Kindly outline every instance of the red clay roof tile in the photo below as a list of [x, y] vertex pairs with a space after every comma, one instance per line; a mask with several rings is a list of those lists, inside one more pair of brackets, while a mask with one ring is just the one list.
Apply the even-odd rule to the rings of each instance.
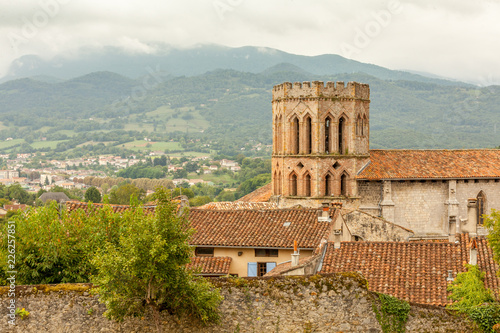
[[[318, 246], [327, 233], [331, 223], [318, 221], [319, 210], [315, 209], [245, 210], [220, 211], [214, 210], [192, 209], [189, 215], [191, 227], [198, 231], [192, 236], [190, 244], [200, 246], [254, 247], [283, 248], [293, 248], [294, 240], [298, 242], [299, 248], [313, 249]], [[288, 227], [285, 222], [290, 222]]]
[[[469, 257], [470, 240], [468, 234], [461, 234], [459, 243], [422, 242], [343, 242], [340, 249], [334, 249], [333, 243], [329, 243], [323, 264], [321, 273], [329, 273], [355, 271], [361, 273], [368, 281], [369, 290], [388, 294], [415, 303], [438, 305], [442, 306], [452, 302], [447, 298], [448, 271], [452, 270], [454, 279], [457, 273], [465, 271], [464, 263], [468, 263]], [[492, 289], [498, 295], [499, 282], [497, 277], [498, 265], [493, 261], [491, 251], [486, 238], [480, 236], [477, 240], [478, 254], [478, 267], [486, 273], [485, 280], [486, 287]]]
[[357, 176], [358, 179], [378, 180], [383, 179], [422, 179], [437, 178], [441, 179], [470, 178], [500, 178], [500, 149], [476, 149], [474, 150], [370, 150], [370, 162], [365, 168], [361, 170]]
[[232, 257], [193, 257], [191, 263], [188, 264], [187, 267], [192, 269], [199, 270], [199, 274], [204, 275], [226, 275], [229, 273], [230, 265], [232, 261]]

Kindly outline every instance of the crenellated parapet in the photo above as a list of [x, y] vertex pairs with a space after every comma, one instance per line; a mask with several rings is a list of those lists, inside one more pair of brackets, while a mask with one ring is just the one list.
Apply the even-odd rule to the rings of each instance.
[[297, 82], [293, 83], [287, 82], [277, 85], [273, 87], [273, 100], [296, 98], [337, 98], [358, 99], [369, 100], [370, 94], [369, 85], [356, 82], [348, 82], [346, 86], [343, 81], [336, 82], [327, 82], [325, 86], [324, 81], [316, 81], [310, 82], [306, 81], [304, 82]]

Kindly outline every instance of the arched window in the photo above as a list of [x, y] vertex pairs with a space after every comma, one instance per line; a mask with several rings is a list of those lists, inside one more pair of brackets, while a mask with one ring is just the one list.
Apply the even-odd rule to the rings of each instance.
[[278, 176], [276, 171], [275, 170], [273, 179], [274, 185], [274, 189], [273, 191], [276, 196], [278, 193], [278, 178], [277, 178]]
[[485, 205], [486, 203], [486, 199], [485, 195], [483, 191], [480, 191], [477, 197], [477, 214], [478, 214], [477, 218], [478, 224], [482, 225], [484, 221], [483, 215], [486, 213]]
[[294, 173], [293, 172], [290, 176], [290, 188], [289, 192], [290, 196], [297, 196], [297, 175]]
[[280, 115], [278, 121], [278, 127], [277, 142], [277, 146], [278, 154], [282, 154], [283, 146], [283, 140], [282, 136], [283, 134], [282, 130], [283, 124], [282, 119], [282, 115]]
[[306, 197], [310, 197], [311, 195], [311, 176], [308, 174], [306, 174], [304, 178], [304, 194]]
[[331, 140], [331, 127], [332, 119], [329, 117], [328, 116], [325, 120], [324, 127], [324, 136], [325, 134], [324, 141], [325, 153], [330, 153], [331, 149], [330, 150]]
[[305, 153], [307, 154], [311, 154], [312, 152], [312, 122], [311, 117], [307, 116], [305, 120], [306, 127], [305, 130], [306, 134], [306, 138]]
[[358, 115], [356, 122], [356, 135], [358, 136], [362, 136], [363, 130], [363, 122], [360, 116]]
[[281, 195], [282, 193], [282, 185], [281, 172], [279, 172], [278, 175], [278, 187], [277, 194]]
[[292, 141], [291, 139], [292, 150], [292, 154], [299, 154], [300, 133], [299, 119], [296, 116], [292, 121], [291, 128], [291, 135]]
[[328, 173], [325, 177], [324, 182], [325, 190], [324, 192], [325, 196], [330, 196], [332, 191], [332, 183], [333, 179], [331, 175], [329, 174]]
[[340, 193], [342, 196], [346, 196], [348, 195], [347, 190], [347, 181], [348, 177], [344, 172], [341, 176], [340, 181]]
[[366, 115], [364, 115], [362, 121], [362, 125], [361, 129], [362, 131], [361, 135], [364, 136], [368, 134], [368, 121]]
[[344, 117], [342, 117], [339, 119], [338, 130], [338, 153], [340, 154], [344, 154], [345, 150], [345, 144], [344, 140], [345, 130], [345, 121]]

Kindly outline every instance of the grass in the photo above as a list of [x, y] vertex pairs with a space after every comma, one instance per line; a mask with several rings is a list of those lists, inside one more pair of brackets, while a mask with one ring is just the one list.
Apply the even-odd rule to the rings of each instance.
[[137, 140], [125, 143], [119, 146], [121, 147], [137, 151], [142, 150], [163, 151], [167, 149], [170, 150], [183, 150], [183, 149], [179, 142], [149, 142], [142, 140]]
[[60, 140], [56, 141], [41, 141], [33, 142], [31, 145], [34, 149], [45, 148], [55, 149], [56, 148], [58, 143], [62, 142], [66, 142], [68, 140]]
[[[168, 106], [162, 106], [154, 110], [141, 115], [133, 116], [129, 118], [130, 123], [125, 125], [125, 130], [136, 130], [140, 131], [144, 130], [154, 132], [154, 124], [157, 124], [156, 131], [169, 132], [174, 132], [178, 131], [185, 132], [198, 132], [203, 131], [209, 127], [209, 121], [204, 118], [200, 113], [200, 112], [190, 107], [185, 107], [173, 109]], [[190, 115], [191, 119], [182, 119], [185, 115]]]
[[7, 149], [14, 146], [21, 144], [25, 142], [24, 139], [13, 139], [15, 140], [4, 141], [0, 141], [0, 150], [5, 149]]

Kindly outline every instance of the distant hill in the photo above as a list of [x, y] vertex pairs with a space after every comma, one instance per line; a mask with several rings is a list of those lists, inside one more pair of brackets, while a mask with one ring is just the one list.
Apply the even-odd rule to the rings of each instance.
[[31, 55], [24, 56], [13, 61], [7, 74], [0, 82], [20, 78], [38, 76], [49, 76], [62, 79], [69, 79], [94, 72], [106, 71], [113, 72], [131, 78], [136, 78], [146, 75], [152, 71], [177, 76], [194, 76], [218, 69], [230, 69], [243, 72], [260, 73], [276, 65], [281, 66], [285, 63], [299, 68], [303, 71], [316, 75], [332, 75], [344, 73], [365, 73], [386, 80], [405, 80], [434, 83], [446, 85], [456, 85], [461, 83], [406, 72], [392, 70], [379, 66], [347, 59], [339, 55], [329, 54], [317, 56], [305, 56], [292, 54], [270, 48], [256, 47], [249, 46], [237, 48], [232, 48], [215, 45], [202, 45], [188, 49], [178, 49], [163, 45], [156, 54], [129, 54], [117, 48], [111, 47], [97, 50], [89, 49], [82, 49], [78, 56], [71, 58], [62, 56], [47, 60]]
[[122, 135], [131, 131], [140, 131], [139, 138], [148, 135], [167, 138], [203, 138], [212, 142], [211, 149], [222, 149], [238, 151], [250, 141], [272, 144], [271, 90], [274, 85], [287, 81], [356, 81], [370, 84], [371, 91], [370, 129], [370, 147], [375, 148], [466, 148], [495, 147], [500, 145], [500, 86], [481, 87], [444, 84], [411, 80], [387, 80], [365, 73], [348, 73], [332, 75], [315, 75], [296, 65], [282, 62], [256, 73], [231, 70], [216, 70], [194, 76], [154, 76], [132, 79], [112, 72], [97, 72], [61, 82], [49, 83], [31, 79], [19, 79], [0, 84], [0, 120], [3, 124], [0, 140], [10, 137], [32, 141], [42, 136], [49, 136], [49, 140], [56, 140], [79, 133], [102, 131], [121, 131]]

